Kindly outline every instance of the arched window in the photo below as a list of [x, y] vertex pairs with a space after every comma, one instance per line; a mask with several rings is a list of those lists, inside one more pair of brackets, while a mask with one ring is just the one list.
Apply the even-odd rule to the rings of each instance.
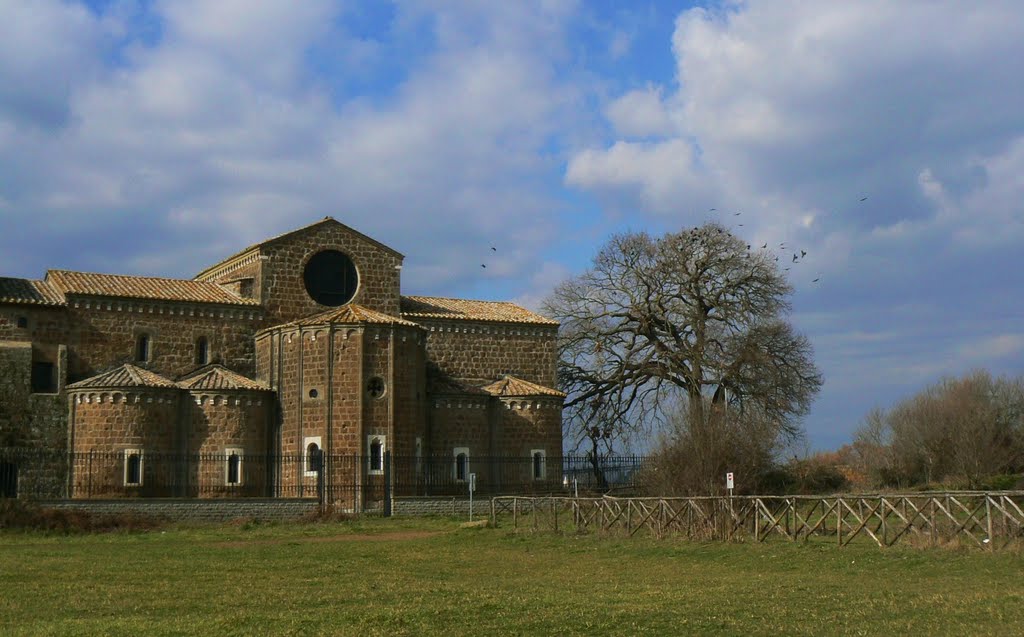
[[453, 453], [454, 457], [454, 480], [461, 482], [468, 480], [469, 470], [469, 449], [464, 446], [459, 448], [455, 448]]
[[307, 470], [311, 472], [317, 472], [321, 469], [322, 457], [322, 452], [318, 444], [314, 443], [310, 443], [307, 447], [306, 454]]
[[209, 363], [209, 342], [207, 336], [200, 336], [196, 342], [196, 363], [199, 365], [205, 365]]
[[137, 449], [125, 450], [124, 480], [125, 486], [141, 486], [143, 475], [143, 462], [142, 451]]
[[384, 436], [371, 436], [369, 442], [369, 448], [368, 469], [371, 474], [376, 474], [383, 473]]
[[240, 486], [242, 483], [242, 457], [243, 451], [240, 449], [230, 448], [225, 450], [226, 455], [225, 476], [225, 483], [229, 486]]
[[137, 338], [136, 345], [135, 358], [137, 362], [147, 362], [150, 360], [151, 350], [151, 340], [149, 334], [140, 334]]

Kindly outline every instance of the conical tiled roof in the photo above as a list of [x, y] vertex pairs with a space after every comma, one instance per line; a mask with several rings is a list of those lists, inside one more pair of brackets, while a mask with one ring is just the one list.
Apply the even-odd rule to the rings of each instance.
[[465, 395], [488, 396], [491, 394], [476, 386], [445, 376], [436, 376], [429, 379], [429, 393], [432, 395]]
[[373, 310], [360, 305], [350, 303], [334, 309], [290, 322], [278, 327], [287, 327], [294, 326], [299, 327], [332, 324], [373, 324], [398, 325], [423, 329], [419, 324], [394, 316]]
[[95, 389], [142, 388], [176, 388], [175, 383], [157, 374], [130, 364], [125, 364], [115, 369], [66, 386], [68, 390]]
[[198, 369], [183, 377], [177, 382], [177, 386], [187, 390], [205, 390], [236, 391], [240, 390], [249, 391], [269, 391], [269, 387], [259, 382], [246, 377], [217, 364], [211, 364]]
[[506, 376], [498, 381], [480, 388], [484, 391], [494, 396], [502, 397], [523, 396], [548, 396], [564, 398], [567, 395], [557, 390], [510, 376]]

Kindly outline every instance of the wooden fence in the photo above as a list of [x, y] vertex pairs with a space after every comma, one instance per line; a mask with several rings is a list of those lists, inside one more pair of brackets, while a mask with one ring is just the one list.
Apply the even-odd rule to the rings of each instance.
[[765, 542], [771, 538], [805, 541], [813, 537], [833, 539], [840, 548], [858, 540], [870, 540], [884, 548], [903, 541], [928, 546], [963, 540], [994, 551], [1024, 537], [1024, 491], [984, 492], [956, 492], [898, 495], [760, 496], [664, 498], [591, 498], [502, 496], [491, 499], [491, 521], [496, 527], [510, 522], [513, 529], [612, 533], [632, 536], [642, 532], [659, 538], [672, 535], [702, 540]]

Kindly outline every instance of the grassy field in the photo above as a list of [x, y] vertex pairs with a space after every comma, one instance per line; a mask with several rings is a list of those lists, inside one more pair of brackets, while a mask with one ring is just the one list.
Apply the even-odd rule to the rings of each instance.
[[0, 532], [0, 634], [217, 634], [464, 635], [803, 634], [912, 634], [1003, 635], [1024, 634], [1024, 555], [966, 550], [879, 549], [869, 546], [797, 545], [779, 542], [764, 545], [687, 543], [681, 540], [615, 539], [586, 536], [513, 534], [505, 529], [460, 528], [451, 521], [365, 519], [358, 522], [173, 528], [163, 531], [65, 536]]

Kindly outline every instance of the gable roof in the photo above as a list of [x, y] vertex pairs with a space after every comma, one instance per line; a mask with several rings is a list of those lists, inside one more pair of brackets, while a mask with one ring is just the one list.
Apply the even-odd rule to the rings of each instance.
[[256, 300], [241, 297], [214, 283], [183, 279], [90, 273], [64, 270], [48, 270], [45, 282], [65, 295], [69, 294], [154, 300], [253, 306], [259, 305]]
[[225, 390], [270, 391], [270, 387], [230, 370], [219, 364], [211, 364], [193, 371], [177, 381], [177, 386], [188, 390]]
[[67, 386], [67, 390], [92, 389], [145, 388], [176, 388], [175, 383], [157, 374], [130, 364], [125, 364], [119, 367]]
[[493, 396], [502, 397], [537, 396], [547, 396], [565, 398], [566, 394], [560, 391], [527, 381], [511, 376], [506, 376], [499, 380], [483, 387], [481, 389]]
[[307, 225], [272, 237], [252, 245], [206, 268], [197, 274], [195, 278], [200, 279], [212, 271], [218, 269], [235, 260], [296, 235], [324, 225], [337, 225], [354, 235], [404, 260], [404, 255], [390, 247], [366, 235], [361, 233], [329, 216], [325, 216], [323, 219]]
[[51, 285], [45, 281], [5, 277], [0, 277], [0, 304], [21, 304], [55, 306], [61, 306], [66, 304], [63, 296]]
[[513, 303], [507, 302], [485, 301], [439, 297], [415, 296], [403, 296], [399, 299], [402, 317], [413, 319], [438, 319], [481, 321], [558, 326], [559, 322], [533, 312]]
[[350, 303], [327, 311], [270, 328], [274, 329], [280, 327], [300, 327], [330, 324], [371, 324], [398, 325], [423, 329], [423, 327], [417, 323], [367, 308], [358, 304]]

